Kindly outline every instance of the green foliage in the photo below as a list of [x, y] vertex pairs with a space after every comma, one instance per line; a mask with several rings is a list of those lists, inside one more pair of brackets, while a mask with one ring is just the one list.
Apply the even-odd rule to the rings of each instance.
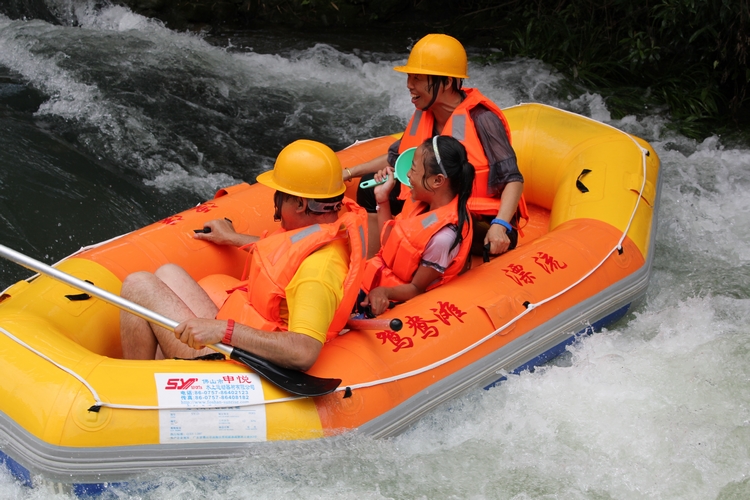
[[[709, 128], [723, 122], [748, 123], [750, 71], [747, 64], [747, 52], [750, 45], [750, 17], [747, 0], [609, 0], [507, 1], [501, 4], [488, 0], [477, 0], [465, 7], [465, 16], [487, 16], [492, 12], [498, 26], [493, 41], [506, 55], [537, 58], [551, 64], [585, 86], [599, 90], [606, 96], [616, 115], [641, 110], [666, 107], [686, 134], [698, 136], [714, 132]], [[644, 89], [639, 93], [632, 88]]]

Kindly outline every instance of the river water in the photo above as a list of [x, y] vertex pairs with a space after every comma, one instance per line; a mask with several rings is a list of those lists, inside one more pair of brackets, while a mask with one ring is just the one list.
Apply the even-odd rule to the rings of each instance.
[[[308, 498], [673, 499], [750, 498], [750, 148], [724, 144], [719, 136], [697, 142], [672, 132], [667, 119], [656, 115], [612, 120], [600, 96], [585, 92], [567, 96], [555, 90], [562, 78], [537, 60], [510, 60], [494, 66], [470, 65], [471, 82], [503, 107], [533, 100], [575, 111], [641, 136], [654, 146], [662, 160], [663, 182], [654, 272], [646, 300], [610, 329], [586, 338], [548, 366], [511, 377], [497, 388], [472, 392], [433, 411], [403, 435], [382, 441], [351, 435], [322, 442], [277, 444], [256, 449], [245, 458], [206, 471], [153, 474], [134, 484], [111, 488], [106, 498]], [[287, 142], [303, 137], [322, 141], [337, 149], [361, 139], [402, 130], [412, 110], [403, 76], [390, 68], [405, 59], [411, 39], [305, 36], [277, 32], [235, 33], [212, 37], [175, 32], [123, 8], [96, 6], [83, 0], [45, 0], [60, 23], [0, 16], [0, 242], [50, 264], [83, 246], [135, 229], [211, 197], [218, 187], [255, 178]], [[0, 469], [0, 499], [70, 498], [46, 488], [28, 489]], [[30, 274], [12, 263], [0, 262], [0, 289]]]

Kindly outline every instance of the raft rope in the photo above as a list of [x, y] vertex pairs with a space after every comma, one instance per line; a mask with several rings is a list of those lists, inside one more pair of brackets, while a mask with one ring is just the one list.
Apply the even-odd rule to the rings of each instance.
[[82, 377], [70, 369], [56, 362], [43, 353], [35, 349], [2, 327], [0, 327], [0, 331], [9, 338], [52, 364], [80, 381], [92, 394], [95, 400], [99, 399], [98, 395], [93, 387]]
[[[615, 252], [622, 253], [622, 245], [631, 227], [640, 204], [646, 184], [647, 166], [646, 157], [651, 154], [648, 149], [641, 146], [634, 137], [608, 124], [597, 122], [623, 134], [631, 140], [641, 152], [643, 179], [634, 208], [625, 229], [616, 246], [609, 251], [599, 263], [577, 281], [555, 294], [538, 302], [525, 304], [527, 309], [483, 338], [450, 356], [418, 369], [393, 376], [372, 381], [349, 385], [337, 388], [335, 392], [345, 391], [346, 395], [350, 395], [352, 390], [371, 387], [412, 377], [434, 369], [448, 363], [481, 345], [521, 319], [536, 308], [559, 297], [572, 289], [588, 278], [605, 263], [608, 258]], [[228, 403], [213, 405], [189, 407], [177, 406], [143, 405], [132, 405], [103, 402], [95, 390], [86, 379], [72, 370], [58, 363], [13, 335], [5, 329], [0, 326], [0, 332], [16, 342], [78, 380], [87, 388], [94, 398], [94, 403], [88, 411], [97, 411], [102, 407], [137, 410], [176, 410], [215, 409], [231, 407], [250, 407], [291, 401], [308, 398], [304, 396], [296, 396], [264, 401], [260, 403]], [[107, 242], [102, 242], [95, 245], [81, 248], [75, 255], [89, 248], [93, 248]], [[114, 240], [122, 236], [118, 236], [107, 241]]]
[[57, 362], [17, 337], [1, 326], [0, 331], [9, 338], [51, 364], [70, 375], [86, 387], [93, 397], [94, 403], [88, 411], [98, 411], [98, 409], [93, 409], [103, 407], [124, 409], [145, 410], [212, 409], [235, 407], [260, 406], [265, 404], [285, 402], [303, 398], [301, 397], [289, 397], [270, 400], [266, 400], [261, 403], [256, 402], [252, 403], [228, 403], [213, 405], [188, 407], [182, 406], [134, 405], [111, 403], [102, 401], [97, 392], [84, 377]]

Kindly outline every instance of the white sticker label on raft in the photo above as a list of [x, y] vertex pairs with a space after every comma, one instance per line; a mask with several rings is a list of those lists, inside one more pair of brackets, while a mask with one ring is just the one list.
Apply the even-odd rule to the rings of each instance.
[[[160, 444], [212, 442], [257, 442], [266, 440], [266, 416], [262, 386], [259, 377], [253, 373], [240, 374], [234, 373], [155, 373], [159, 407], [174, 408], [159, 410]], [[237, 406], [256, 403], [258, 406]], [[219, 407], [214, 409], [206, 409], [207, 406]]]

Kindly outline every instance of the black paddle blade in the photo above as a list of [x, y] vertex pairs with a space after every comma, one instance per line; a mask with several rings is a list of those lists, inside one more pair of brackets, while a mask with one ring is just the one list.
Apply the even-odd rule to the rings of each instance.
[[255, 355], [235, 347], [230, 355], [231, 359], [242, 363], [253, 369], [259, 375], [280, 388], [296, 395], [312, 397], [325, 395], [335, 391], [341, 383], [342, 379], [332, 379], [315, 377], [299, 371], [283, 368]]

